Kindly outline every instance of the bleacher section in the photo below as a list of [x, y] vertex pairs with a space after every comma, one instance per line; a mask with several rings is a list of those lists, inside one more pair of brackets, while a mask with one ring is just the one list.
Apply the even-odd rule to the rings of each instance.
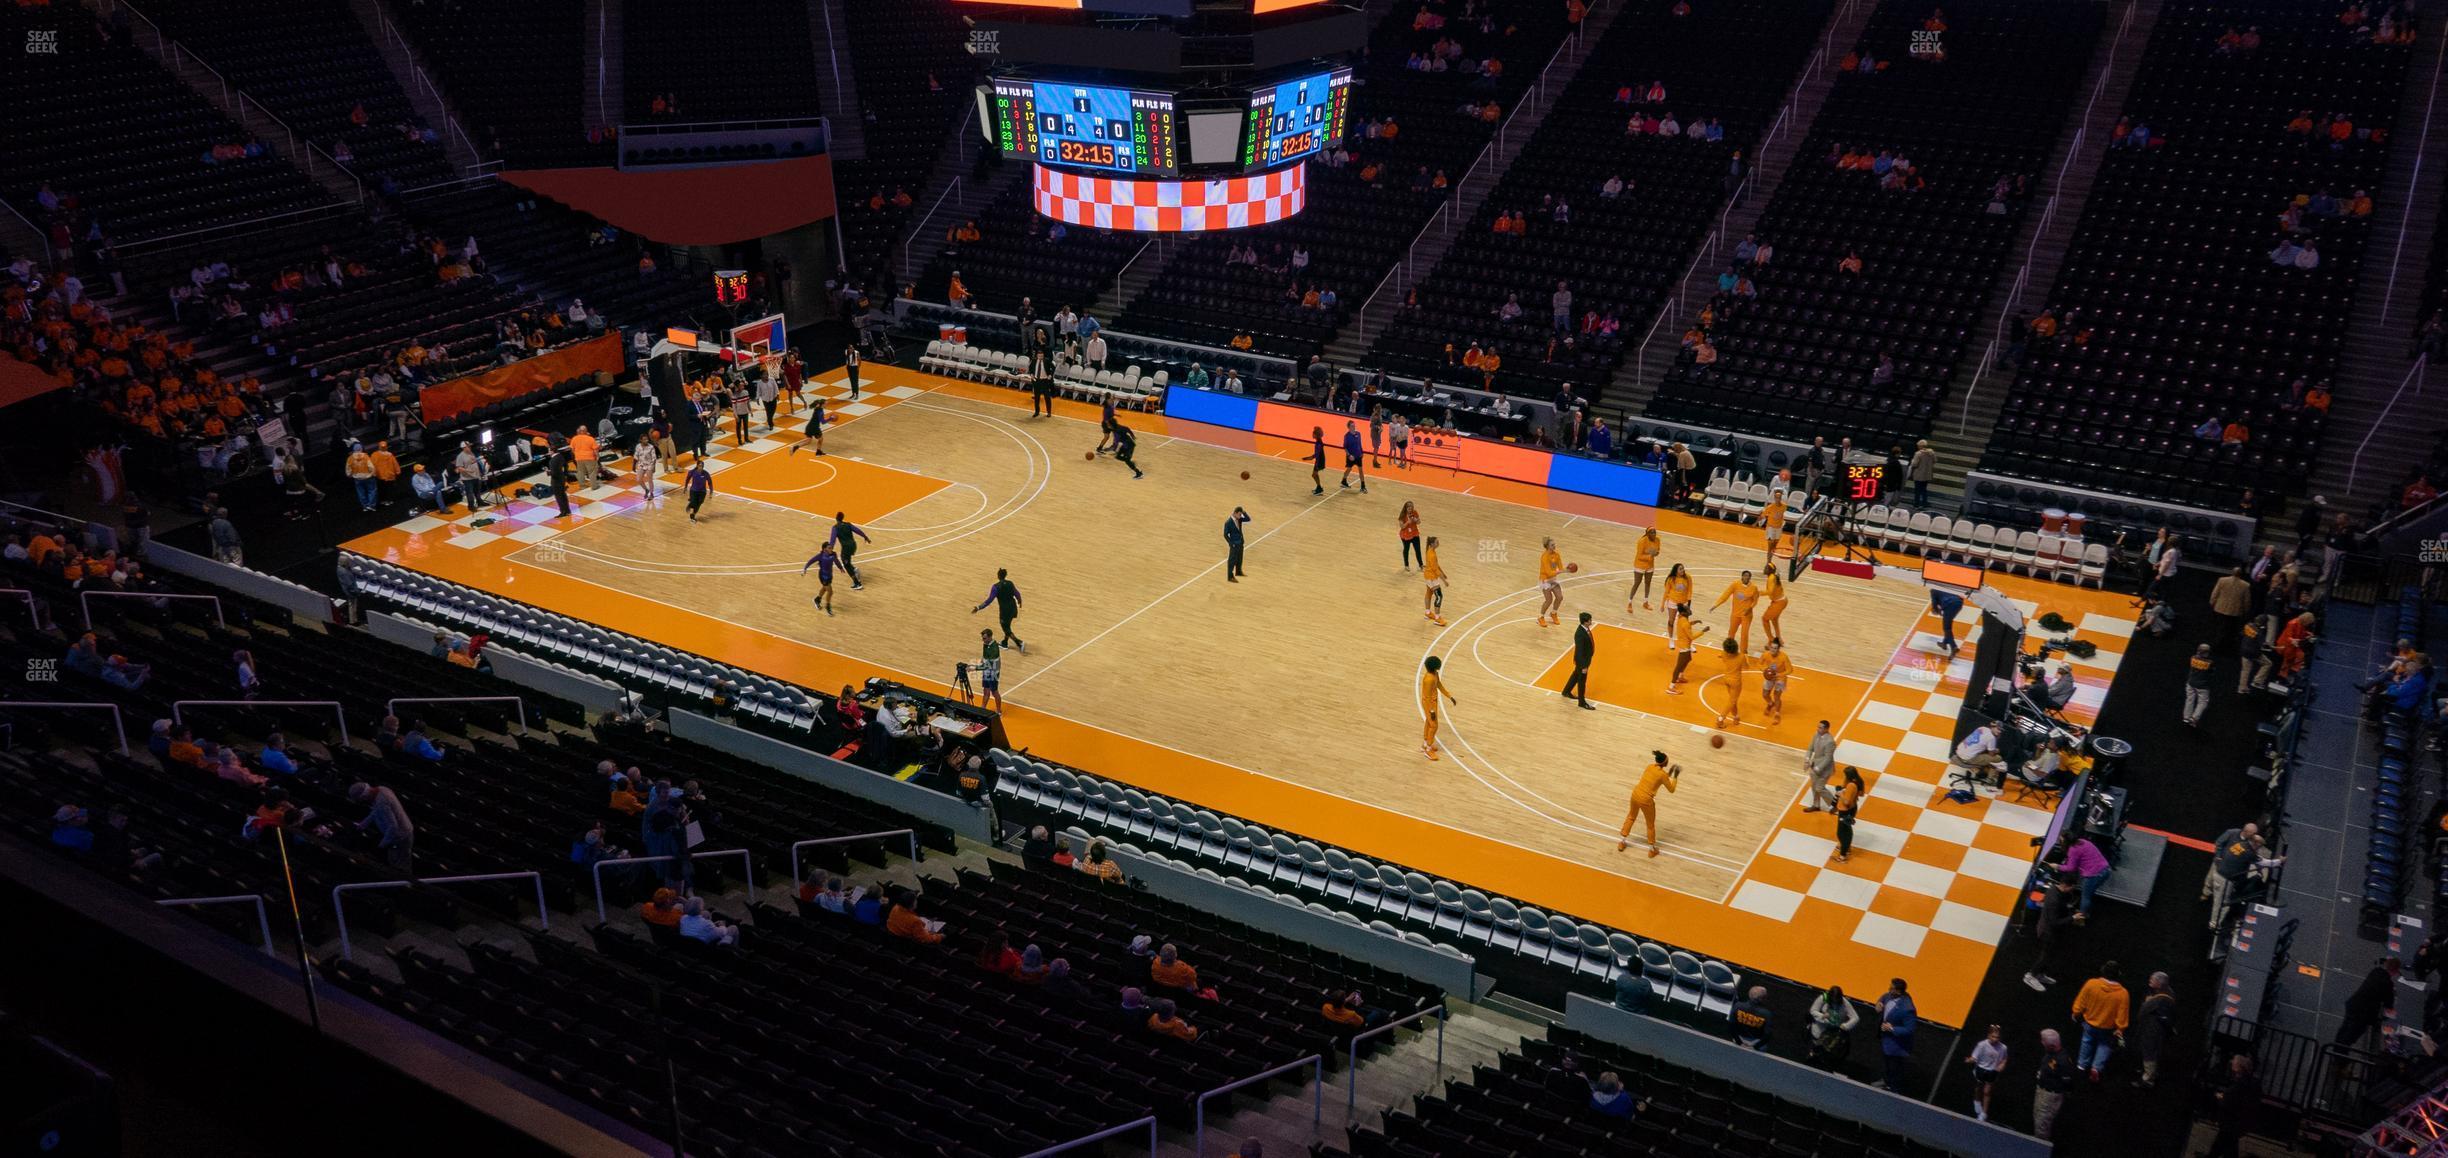
[[[1460, 112], [1463, 103], [1496, 103], [1500, 116], [1510, 112], [1555, 54], [1568, 30], [1564, 5], [1543, 0], [1492, 0], [1474, 20], [1440, 4], [1397, 3], [1373, 31], [1352, 103], [1348, 148], [1353, 160], [1338, 168], [1313, 157], [1308, 164], [1306, 209], [1289, 222], [1191, 239], [1178, 247], [1145, 293], [1114, 325], [1123, 330], [1222, 347], [1239, 331], [1251, 334], [1259, 352], [1298, 359], [1318, 352], [1385, 277], [1449, 192], [1428, 187], [1439, 171], [1457, 183], [1493, 136], [1497, 125]], [[1448, 72], [1424, 72], [1405, 67], [1410, 57], [1430, 51], [1443, 40], [1460, 45]], [[1305, 309], [1291, 289], [1332, 289], [1340, 301], [1334, 309]], [[1229, 264], [1230, 248], [1255, 245], [1260, 264]], [[1468, 67], [1488, 58], [1500, 61], [1500, 78], [1487, 82]], [[1399, 128], [1392, 139], [1369, 136], [1366, 125], [1391, 118]], [[1306, 270], [1290, 270], [1289, 255], [1300, 248], [1311, 255]]]
[[123, 40], [106, 40], [89, 18], [12, 5], [0, 11], [0, 37], [22, 46], [31, 31], [57, 34], [57, 54], [17, 53], [0, 76], [0, 104], [11, 111], [0, 119], [0, 194], [21, 217], [48, 225], [54, 214], [37, 203], [41, 188], [77, 205], [80, 227], [94, 214], [119, 245], [271, 215], [333, 204], [330, 196], [274, 153], [212, 159], [215, 146], [246, 146], [248, 134]]
[[[856, 285], [898, 286], [898, 270], [885, 271], [896, 240], [930, 207], [917, 199], [935, 195], [926, 182], [949, 136], [963, 130], [962, 119], [974, 119], [974, 57], [964, 50], [968, 32], [949, 0], [845, 0], [849, 59], [859, 63], [857, 83], [864, 110], [835, 110], [834, 116], [872, 115], [865, 132], [866, 156], [862, 161], [836, 161], [837, 202], [847, 251], [846, 262]], [[881, 208], [870, 207], [871, 197], [883, 197]], [[975, 144], [975, 125], [965, 126]], [[905, 193], [912, 204], [895, 203]]]
[[456, 176], [442, 145], [414, 138], [402, 125], [426, 128], [349, 7], [322, 0], [178, 0], [153, 7], [165, 35], [182, 43], [326, 153], [345, 140], [355, 159], [345, 166], [372, 186], [386, 179], [396, 189], [411, 189]]
[[[1756, 286], [1756, 298], [1722, 292], [1712, 303], [1712, 324], [1703, 329], [1718, 359], [1703, 367], [1688, 348], [1665, 375], [1649, 415], [1800, 440], [1849, 436], [1870, 447], [1909, 446], [1927, 434], [2016, 236], [2092, 51], [2105, 11], [2101, 4], [2033, 4], [2007, 0], [1948, 5], [1941, 21], [1919, 0], [1887, 0], [1844, 60], [1872, 59], [1872, 71], [1838, 70], [1832, 91], [1757, 225], [1757, 244], [1773, 247], [1774, 260], [1754, 264], [1730, 249], [1728, 269]], [[1847, 154], [1875, 159], [1887, 172], [1838, 165]], [[1839, 270], [1849, 254], [1860, 258], [1859, 274]]]
[[[2319, 448], [2323, 413], [2290, 402], [2293, 382], [2325, 383], [2336, 365], [2369, 233], [2368, 219], [2303, 211], [2291, 237], [2317, 245], [2317, 269], [2275, 264], [2281, 214], [2301, 199], [2378, 191], [2410, 50], [2346, 28], [2333, 8], [2272, 1], [2167, 0], [2141, 61], [2124, 111], [2132, 134], [2149, 131], [2149, 144], [2113, 141], [2047, 306], [2055, 337], [2031, 340], [1980, 466], [1998, 473], [2216, 509], [2234, 509], [2243, 489], [2300, 496]], [[2257, 26], [2263, 45], [2253, 52], [2221, 51], [2217, 38], [2239, 24]], [[2193, 433], [2209, 419], [2249, 427], [2249, 442], [2225, 443]], [[2327, 135], [2333, 113], [2350, 121], [2342, 141]], [[2288, 130], [2305, 113], [2310, 133]]]
[[[1620, 14], [1450, 251], [1417, 288], [1417, 305], [1402, 310], [1371, 350], [1372, 363], [1393, 372], [1450, 379], [1478, 377], [1453, 360], [1474, 341], [1504, 359], [1496, 388], [1543, 398], [1564, 382], [1587, 386], [1611, 377], [1627, 346], [1638, 342], [1725, 203], [1731, 153], [1753, 154], [1827, 17], [1830, 4], [1785, 5], [1741, 2], [1709, 5], [1678, 16], [1665, 4], [1641, 3]], [[1669, 112], [1721, 125], [1721, 141], [1626, 134], [1634, 110], [1654, 119]], [[1551, 299], [1560, 280], [1573, 294], [1570, 331], [1551, 348]], [[1494, 233], [1496, 214], [1525, 213], [1528, 237]], [[1509, 295], [1518, 295], [1523, 311], [1517, 322], [1501, 323], [1496, 315]], [[1663, 84], [1668, 100], [1654, 106], [1644, 99], [1651, 83]], [[1549, 199], [1569, 205], [1569, 221], [1556, 221]], [[1612, 177], [1625, 184], [1617, 197], [1601, 193]], [[1603, 329], [1594, 332], [1582, 323], [1593, 313]], [[1623, 104], [1616, 94], [1628, 86], [1634, 99]]]
[[[623, 63], [627, 114], [631, 122], [660, 121], [692, 123], [809, 117], [822, 113], [811, 54], [807, 0], [730, 0], [718, 5], [643, 3], [625, 5]], [[676, 110], [655, 111], [656, 100], [676, 99]]]
[[[917, 285], [920, 300], [946, 302], [950, 279], [957, 273], [980, 309], [1013, 314], [1028, 297], [1041, 317], [1049, 318], [1066, 304], [1084, 310], [1113, 287], [1115, 274], [1157, 235], [1067, 226], [1067, 236], [1050, 240], [1049, 221], [1034, 211], [1028, 182], [1025, 178], [973, 218], [981, 236], [974, 242], [947, 242], [930, 263]], [[928, 228], [948, 231], [966, 224], [943, 215], [928, 223]], [[913, 213], [924, 212], [925, 206], [913, 206]]]
[[436, 0], [390, 5], [391, 11], [436, 79], [451, 96], [480, 152], [515, 169], [610, 165], [615, 157], [613, 141], [589, 142], [583, 114], [581, 79], [584, 63], [587, 0], [546, 0], [507, 6]]

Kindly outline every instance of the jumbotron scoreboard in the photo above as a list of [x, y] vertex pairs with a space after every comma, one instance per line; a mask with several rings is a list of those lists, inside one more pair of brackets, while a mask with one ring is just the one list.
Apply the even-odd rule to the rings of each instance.
[[1337, 69], [1260, 87], [1252, 94], [1244, 132], [1243, 167], [1252, 170], [1268, 169], [1321, 151], [1343, 139], [1347, 127], [1352, 73], [1350, 69]]
[[991, 114], [997, 146], [1005, 155], [1030, 158], [1047, 165], [1111, 173], [1173, 177], [1178, 170], [1174, 99], [1171, 94], [1072, 82], [1000, 78], [991, 82]]

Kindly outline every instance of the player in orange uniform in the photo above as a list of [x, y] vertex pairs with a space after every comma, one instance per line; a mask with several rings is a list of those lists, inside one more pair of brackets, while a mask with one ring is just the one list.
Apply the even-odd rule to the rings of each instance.
[[1423, 663], [1424, 670], [1419, 682], [1420, 705], [1425, 718], [1422, 752], [1431, 760], [1439, 759], [1440, 751], [1436, 742], [1439, 730], [1440, 714], [1440, 696], [1445, 703], [1459, 703], [1443, 685], [1440, 674], [1442, 663], [1440, 657], [1430, 656]]
[[1447, 622], [1441, 618], [1442, 594], [1445, 584], [1445, 577], [1438, 555], [1439, 539], [1433, 535], [1425, 538], [1421, 571], [1425, 584], [1423, 603], [1425, 617], [1441, 626]]
[[1786, 524], [1787, 506], [1785, 500], [1785, 492], [1776, 492], [1771, 495], [1762, 513], [1762, 522], [1765, 541], [1766, 559], [1763, 565], [1763, 571], [1774, 571], [1777, 550]]
[[1542, 596], [1538, 625], [1544, 627], [1560, 623], [1562, 595], [1559, 577], [1564, 565], [1554, 540], [1546, 537], [1543, 541], [1538, 566], [1538, 586]]
[[1653, 763], [1642, 772], [1631, 795], [1628, 813], [1619, 834], [1618, 852], [1628, 849], [1630, 831], [1636, 821], [1645, 819], [1650, 858], [1661, 854], [1656, 835], [1656, 795], [1661, 788], [1670, 793], [1675, 792], [1680, 771], [1679, 766], [1670, 764], [1666, 752], [1653, 750]]
[[1761, 616], [1761, 624], [1771, 645], [1782, 645], [1781, 616], [1789, 602], [1784, 581], [1772, 564], [1766, 571], [1761, 593], [1767, 602]]
[[1696, 641], [1700, 633], [1706, 630], [1705, 626], [1695, 623], [1685, 605], [1670, 605], [1672, 621], [1670, 627], [1670, 647], [1676, 654], [1675, 664], [1666, 694], [1680, 695], [1679, 687], [1696, 649]]
[[1654, 527], [1647, 528], [1636, 544], [1634, 575], [1627, 599], [1627, 615], [1631, 614], [1635, 605], [1644, 610], [1652, 608], [1648, 596], [1653, 594], [1654, 567], [1662, 546], [1659, 534]]
[[1681, 563], [1672, 565], [1664, 582], [1664, 594], [1663, 599], [1667, 612], [1666, 631], [1670, 639], [1670, 650], [1677, 615], [1690, 616], [1693, 596], [1693, 581]]
[[1743, 650], [1748, 651], [1748, 639], [1752, 618], [1761, 593], [1753, 581], [1752, 572], [1745, 570], [1723, 592], [1712, 608], [1725, 606], [1729, 601], [1733, 603], [1728, 633], [1740, 639]]
[[1750, 660], [1733, 636], [1729, 635], [1723, 641], [1722, 648], [1723, 676], [1727, 685], [1729, 699], [1726, 711], [1719, 716], [1717, 723], [1720, 728], [1740, 725], [1740, 702], [1742, 697], [1744, 678]]
[[1758, 660], [1758, 664], [1762, 679], [1761, 688], [1764, 706], [1771, 724], [1781, 723], [1783, 697], [1792, 666], [1789, 655], [1785, 653], [1779, 641], [1772, 637]]

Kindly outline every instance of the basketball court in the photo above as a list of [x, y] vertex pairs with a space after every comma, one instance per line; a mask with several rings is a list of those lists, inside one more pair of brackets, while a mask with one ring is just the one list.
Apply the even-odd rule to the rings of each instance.
[[[995, 619], [973, 611], [1002, 567], [1026, 600], [1002, 674], [1009, 736], [1041, 756], [1312, 839], [1801, 981], [1875, 994], [1891, 975], [1910, 976], [1926, 1016], [1958, 1023], [2006, 924], [2046, 812], [2006, 801], [1944, 802], [1939, 786], [1971, 649], [1948, 661], [1918, 582], [1808, 574], [1793, 582], [1782, 628], [1795, 668], [1781, 724], [1764, 717], [1754, 673], [1724, 747], [1708, 744], [1731, 687], [1705, 645], [1682, 695], [1668, 696], [1663, 613], [1625, 606], [1637, 535], [1654, 520], [1665, 534], [1658, 575], [1678, 562], [1694, 574], [1695, 610], [1713, 645], [1728, 621], [1709, 606], [1738, 572], [1764, 563], [1758, 530], [1433, 468], [1381, 466], [1358, 488], [1312, 495], [1306, 444], [1133, 413], [1144, 479], [1099, 456], [1095, 409], [1065, 401], [1058, 417], [1032, 419], [1020, 392], [872, 365], [858, 402], [837, 381], [809, 384], [835, 415], [824, 456], [789, 452], [802, 423], [716, 446], [713, 498], [693, 524], [675, 493], [647, 500], [632, 474], [614, 474], [565, 519], [548, 503], [422, 515], [346, 548], [821, 691], [880, 675], [941, 688]], [[2123, 597], [1998, 576], [2028, 611], [2059, 611], [2101, 650], [2078, 666], [2078, 719], [2096, 710], [2131, 628]], [[1850, 862], [1832, 865], [1833, 820], [1801, 811], [1802, 750], [1823, 718], [1870, 781]], [[1656, 748], [1686, 770], [1659, 808], [1662, 856], [1614, 849], [1632, 779]], [[837, 511], [871, 536], [855, 557], [865, 588], [837, 579], [833, 617], [809, 605], [817, 583], [799, 573]], [[1442, 626], [1422, 616], [1422, 580], [1401, 568], [1396, 513], [1414, 501], [1448, 575]], [[1443, 656], [1451, 705], [1441, 761], [1422, 757], [1416, 675], [1428, 654]], [[1585, 610], [1598, 624], [1589, 712], [1556, 694], [1569, 670], [1572, 616]], [[1537, 626], [1536, 557], [1549, 536], [1570, 562], [1563, 627]], [[1226, 582], [1221, 525], [1237, 505], [1249, 512], [1246, 578]]]

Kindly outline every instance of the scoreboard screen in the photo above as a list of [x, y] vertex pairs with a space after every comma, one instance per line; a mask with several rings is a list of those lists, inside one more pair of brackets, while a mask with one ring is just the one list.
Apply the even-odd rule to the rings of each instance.
[[1875, 503], [1881, 499], [1891, 481], [1886, 476], [1883, 462], [1846, 463], [1843, 484], [1845, 488], [1844, 495], [1848, 501], [1856, 503]]
[[1243, 167], [1247, 169], [1270, 169], [1324, 150], [1343, 138], [1349, 110], [1351, 70], [1337, 69], [1260, 87], [1251, 94], [1250, 113], [1244, 130]]
[[1121, 174], [1173, 176], [1178, 167], [1174, 98], [1171, 94], [1080, 84], [1004, 78], [992, 82], [992, 115], [998, 146], [1006, 155], [1025, 156], [1053, 167]]

